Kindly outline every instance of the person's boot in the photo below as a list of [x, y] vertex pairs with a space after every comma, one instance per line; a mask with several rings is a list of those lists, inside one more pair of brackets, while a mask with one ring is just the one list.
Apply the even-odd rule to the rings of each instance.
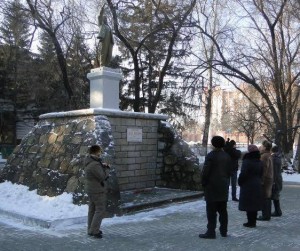
[[208, 232], [207, 230], [207, 232], [203, 234], [199, 234], [199, 238], [210, 239], [216, 239], [216, 233], [214, 232]]
[[271, 215], [273, 217], [278, 217], [282, 216], [282, 212], [280, 207], [280, 203], [279, 200], [273, 200], [273, 202], [275, 210]]
[[256, 227], [256, 224], [257, 212], [247, 212], [247, 216], [248, 222], [243, 224], [243, 226], [247, 227], [252, 228]]
[[262, 216], [258, 217], [257, 220], [262, 221], [269, 221], [271, 218], [271, 199], [268, 198], [264, 200], [262, 212]]
[[266, 202], [266, 213], [265, 217], [268, 219], [271, 219], [271, 208], [272, 202], [271, 198], [268, 198]]

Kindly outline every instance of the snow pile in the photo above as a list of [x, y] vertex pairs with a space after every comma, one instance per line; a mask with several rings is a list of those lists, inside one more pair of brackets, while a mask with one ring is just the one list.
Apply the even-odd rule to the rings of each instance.
[[27, 186], [22, 185], [13, 184], [7, 181], [0, 184], [0, 209], [40, 219], [45, 220], [53, 220], [65, 218], [81, 217], [87, 215], [88, 205], [76, 206], [72, 203], [72, 194], [63, 193], [62, 195], [56, 197], [42, 196], [37, 195], [36, 190], [29, 191]]

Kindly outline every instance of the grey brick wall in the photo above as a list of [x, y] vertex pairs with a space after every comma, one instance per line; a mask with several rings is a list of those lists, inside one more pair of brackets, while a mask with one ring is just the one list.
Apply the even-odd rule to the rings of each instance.
[[[159, 119], [154, 116], [153, 120], [150, 116], [144, 117], [136, 117], [132, 114], [133, 118], [123, 117], [116, 117], [108, 115], [107, 116], [111, 124], [115, 147], [115, 168], [117, 172], [117, 176], [119, 181], [120, 190], [141, 189], [149, 187], [159, 186], [161, 183], [161, 179], [160, 172], [162, 164], [162, 156], [160, 156], [158, 149], [158, 128], [160, 119]], [[129, 128], [142, 129], [142, 142], [128, 142], [127, 135], [127, 129]]]

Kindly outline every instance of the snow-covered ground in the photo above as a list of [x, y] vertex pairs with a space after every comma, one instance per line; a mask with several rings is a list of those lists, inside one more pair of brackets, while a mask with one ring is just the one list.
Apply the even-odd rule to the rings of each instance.
[[[35, 190], [29, 192], [28, 187], [21, 185], [13, 184], [9, 182], [0, 183], [0, 209], [7, 211], [14, 212], [26, 216], [50, 221], [69, 218], [82, 217], [86, 217], [88, 209], [87, 205], [79, 206], [72, 204], [72, 195], [65, 193], [57, 197], [39, 196]], [[137, 213], [133, 215], [124, 216], [107, 219], [102, 224], [114, 224], [131, 221], [145, 221], [152, 220], [157, 217], [165, 215], [180, 210], [178, 211], [192, 210], [199, 211], [199, 207], [205, 207], [205, 203], [202, 199], [200, 202], [192, 202], [172, 205], [164, 208], [156, 209], [150, 211]], [[283, 181], [300, 182], [300, 174], [289, 174], [283, 173]]]
[[[72, 195], [65, 193], [59, 196], [55, 197], [41, 196], [37, 195], [36, 190], [30, 191], [29, 192], [28, 187], [21, 185], [13, 184], [9, 182], [0, 183], [0, 211], [3, 210], [19, 214], [25, 216], [40, 219], [46, 221], [53, 221], [57, 220], [81, 217], [87, 217], [88, 207], [87, 205], [76, 206], [72, 202]], [[185, 203], [171, 205], [163, 208], [159, 208], [143, 212], [136, 213], [132, 215], [128, 215], [106, 219], [103, 223], [105, 225], [137, 221], [149, 221], [159, 217], [165, 215], [178, 211], [182, 212], [191, 211], [199, 212], [201, 207], [205, 207], [204, 201], [200, 199], [200, 201]], [[300, 182], [300, 174], [295, 173], [291, 174], [283, 173], [283, 181]], [[0, 217], [1, 222], [6, 221], [5, 217]], [[243, 151], [247, 149], [239, 149]], [[204, 161], [204, 157], [200, 160]]]

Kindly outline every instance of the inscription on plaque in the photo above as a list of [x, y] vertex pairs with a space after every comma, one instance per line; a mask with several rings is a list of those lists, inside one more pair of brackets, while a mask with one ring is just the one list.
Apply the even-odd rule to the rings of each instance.
[[141, 128], [127, 128], [127, 142], [142, 142], [142, 133], [143, 133]]

